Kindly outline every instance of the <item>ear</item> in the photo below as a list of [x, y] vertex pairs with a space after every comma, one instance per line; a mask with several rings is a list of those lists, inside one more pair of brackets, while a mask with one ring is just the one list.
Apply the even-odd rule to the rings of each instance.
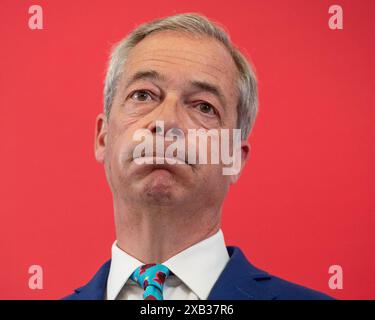
[[104, 163], [105, 148], [106, 150], [107, 140], [107, 136], [108, 128], [107, 119], [104, 113], [100, 113], [96, 118], [95, 133], [95, 139], [94, 144], [95, 156], [96, 160], [100, 163]]
[[233, 184], [237, 182], [244, 168], [250, 157], [250, 150], [251, 148], [249, 142], [246, 140], [242, 140], [241, 143], [241, 167], [239, 172], [235, 175], [231, 175], [229, 176], [230, 182], [230, 184]]

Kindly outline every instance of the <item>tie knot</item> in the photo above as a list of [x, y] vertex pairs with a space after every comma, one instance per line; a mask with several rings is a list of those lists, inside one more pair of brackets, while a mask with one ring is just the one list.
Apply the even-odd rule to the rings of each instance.
[[146, 264], [139, 267], [134, 271], [130, 277], [133, 281], [137, 282], [144, 290], [144, 300], [163, 300], [163, 289], [166, 278], [171, 274], [170, 270], [166, 266], [159, 264], [151, 263], [153, 264]]

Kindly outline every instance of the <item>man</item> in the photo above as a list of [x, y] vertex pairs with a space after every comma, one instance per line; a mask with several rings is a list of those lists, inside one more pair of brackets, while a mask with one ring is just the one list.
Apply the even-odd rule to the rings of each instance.
[[[252, 266], [238, 247], [226, 247], [221, 226], [222, 205], [231, 184], [235, 183], [248, 159], [250, 147], [247, 140], [253, 126], [257, 112], [257, 84], [252, 68], [243, 56], [230, 42], [225, 32], [210, 20], [198, 14], [180, 14], [141, 25], [115, 47], [112, 53], [107, 72], [104, 92], [105, 104], [104, 113], [99, 114], [96, 121], [95, 154], [97, 160], [104, 165], [106, 175], [113, 197], [117, 241], [112, 245], [112, 259], [105, 263], [89, 283], [65, 299], [154, 299], [158, 300], [191, 299], [329, 299], [326, 295], [280, 279]], [[152, 144], [156, 143], [157, 137], [165, 139], [167, 131], [186, 136], [192, 129], [219, 130], [241, 130], [240, 143], [235, 150], [234, 141], [230, 145], [232, 152], [239, 151], [240, 168], [232, 174], [223, 174], [224, 163], [195, 163], [179, 158], [179, 164], [156, 162], [164, 159], [154, 152], [143, 151], [137, 157], [133, 155], [141, 141], [136, 138], [140, 130], [148, 131], [155, 139]], [[142, 156], [153, 162], [137, 162]]]

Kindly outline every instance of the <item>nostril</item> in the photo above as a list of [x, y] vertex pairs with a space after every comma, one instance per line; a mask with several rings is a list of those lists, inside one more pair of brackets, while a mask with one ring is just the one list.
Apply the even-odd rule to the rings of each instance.
[[171, 128], [171, 130], [170, 128], [171, 132], [174, 136], [178, 136], [178, 137], [183, 135], [183, 133], [181, 129], [177, 128]]
[[154, 130], [156, 134], [161, 134], [163, 131], [164, 130], [160, 127], [162, 126], [156, 125], [155, 129]]

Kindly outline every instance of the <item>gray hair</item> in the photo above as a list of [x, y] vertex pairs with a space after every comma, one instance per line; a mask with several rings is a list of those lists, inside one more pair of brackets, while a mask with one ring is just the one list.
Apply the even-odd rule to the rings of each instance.
[[132, 31], [129, 35], [114, 46], [111, 53], [105, 80], [104, 93], [104, 111], [108, 119], [118, 84], [123, 72], [125, 62], [130, 51], [134, 47], [149, 34], [166, 30], [173, 30], [212, 37], [225, 45], [232, 57], [236, 65], [239, 72], [239, 77], [237, 85], [238, 89], [239, 99], [237, 107], [237, 127], [241, 129], [241, 135], [242, 139], [247, 139], [253, 127], [258, 111], [258, 103], [257, 80], [255, 74], [251, 65], [238, 49], [231, 43], [229, 36], [222, 28], [202, 15], [194, 13], [185, 13], [154, 20], [141, 25]]

